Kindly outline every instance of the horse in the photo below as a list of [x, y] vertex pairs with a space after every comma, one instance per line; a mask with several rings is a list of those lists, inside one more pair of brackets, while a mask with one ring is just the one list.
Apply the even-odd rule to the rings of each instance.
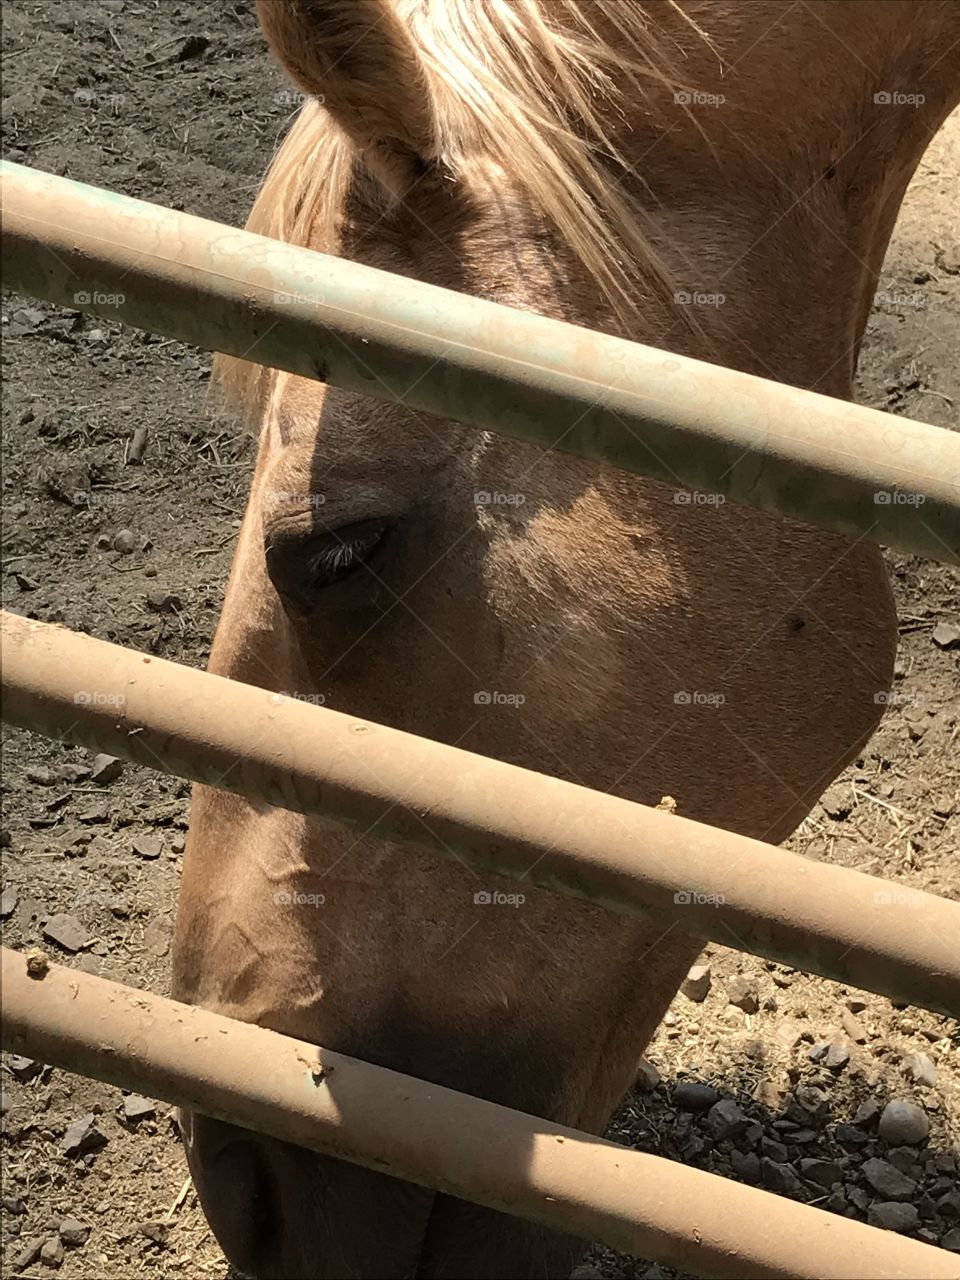
[[[950, 2], [795, 0], [257, 0], [263, 36], [304, 100], [250, 212], [249, 229], [433, 284], [848, 399], [876, 280], [902, 196], [929, 139], [959, 98], [960, 10]], [[670, 795], [682, 815], [773, 843], [785, 840], [875, 730], [892, 677], [898, 624], [881, 552], [872, 544], [534, 446], [258, 366], [250, 359], [219, 364], [225, 395], [259, 434], [259, 453], [209, 664], [213, 672], [654, 806]], [[467, 868], [209, 787], [195, 790], [174, 945], [174, 993], [179, 999], [589, 1132], [600, 1132], [635, 1077], [638, 1060], [700, 948], [671, 920], [622, 916], [521, 883], [479, 879]], [[190, 1112], [184, 1116], [186, 1155], [204, 1212], [228, 1260], [255, 1277], [510, 1277], [567, 1275], [581, 1245], [538, 1226]]]

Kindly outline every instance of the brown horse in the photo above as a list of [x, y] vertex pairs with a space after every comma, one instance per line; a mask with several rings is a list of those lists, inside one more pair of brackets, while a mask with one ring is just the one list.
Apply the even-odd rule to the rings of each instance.
[[[957, 99], [960, 82], [960, 9], [949, 1], [727, 0], [260, 0], [260, 20], [271, 48], [307, 99], [268, 176], [248, 224], [254, 230], [514, 306], [847, 398], [879, 268], [905, 187], [930, 137]], [[292, 376], [234, 363], [224, 378], [260, 431], [260, 455], [211, 661], [213, 671], [653, 805], [670, 793], [684, 815], [770, 841], [784, 840], [875, 728], [893, 665], [897, 619], [877, 548], [538, 448], [444, 423]], [[196, 790], [174, 956], [179, 998], [588, 1131], [602, 1130], [699, 945], [667, 921], [629, 919], [514, 883], [481, 883], [470, 871], [212, 789]], [[241, 1270], [262, 1277], [565, 1276], [577, 1246], [508, 1217], [195, 1115], [186, 1121], [190, 1165], [208, 1218], [226, 1253]], [[489, 900], [494, 890], [524, 894], [523, 903]]]

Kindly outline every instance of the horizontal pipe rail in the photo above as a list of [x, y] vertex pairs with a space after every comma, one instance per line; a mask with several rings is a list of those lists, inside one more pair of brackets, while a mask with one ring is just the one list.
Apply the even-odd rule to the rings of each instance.
[[495, 304], [5, 162], [2, 166], [3, 268], [8, 288], [379, 398], [653, 477], [674, 487], [709, 493], [947, 562], [960, 563], [960, 436], [917, 422]]
[[33, 978], [24, 955], [2, 948], [4, 1048], [370, 1168], [642, 1257], [653, 1258], [714, 1278], [793, 1277], [957, 1280], [957, 1260], [943, 1251], [586, 1134], [257, 1027], [66, 968], [33, 963]]
[[960, 1014], [960, 905], [853, 871], [807, 860], [755, 840], [337, 712], [278, 697], [266, 690], [191, 669], [57, 627], [3, 612], [2, 717], [14, 724], [296, 811], [313, 814], [468, 865], [481, 874], [501, 875], [598, 904], [618, 912], [674, 922], [691, 934], [941, 1012]]

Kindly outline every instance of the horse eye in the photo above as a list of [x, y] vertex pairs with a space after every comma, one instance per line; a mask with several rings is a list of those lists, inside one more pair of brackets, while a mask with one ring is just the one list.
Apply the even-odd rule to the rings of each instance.
[[287, 601], [302, 609], [316, 607], [324, 590], [354, 578], [364, 579], [371, 589], [379, 584], [378, 565], [393, 526], [383, 520], [369, 520], [309, 534], [275, 534], [266, 538], [265, 553], [268, 573], [279, 594]]

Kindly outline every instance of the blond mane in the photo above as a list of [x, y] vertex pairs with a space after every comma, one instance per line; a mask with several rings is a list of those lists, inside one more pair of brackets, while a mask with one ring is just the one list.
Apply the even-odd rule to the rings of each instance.
[[[548, 0], [384, 0], [392, 4], [412, 32], [436, 102], [442, 159], [455, 177], [484, 156], [506, 173], [582, 262], [625, 330], [643, 300], [670, 298], [669, 276], [652, 247], [647, 211], [620, 187], [616, 172], [630, 166], [615, 144], [605, 117], [623, 112], [623, 101], [645, 95], [651, 84], [670, 90], [681, 86], [663, 37], [637, 0]], [[358, 156], [352, 142], [316, 100], [308, 98], [271, 164], [247, 222], [251, 232], [331, 253], [338, 251], [338, 220]], [[245, 416], [259, 414], [272, 378], [260, 365], [218, 356], [216, 370], [229, 404]], [[674, 0], [664, 0], [701, 40], [709, 40]], [[603, 38], [591, 18], [616, 33], [616, 42]], [[679, 308], [681, 322], [690, 323], [690, 308]]]

